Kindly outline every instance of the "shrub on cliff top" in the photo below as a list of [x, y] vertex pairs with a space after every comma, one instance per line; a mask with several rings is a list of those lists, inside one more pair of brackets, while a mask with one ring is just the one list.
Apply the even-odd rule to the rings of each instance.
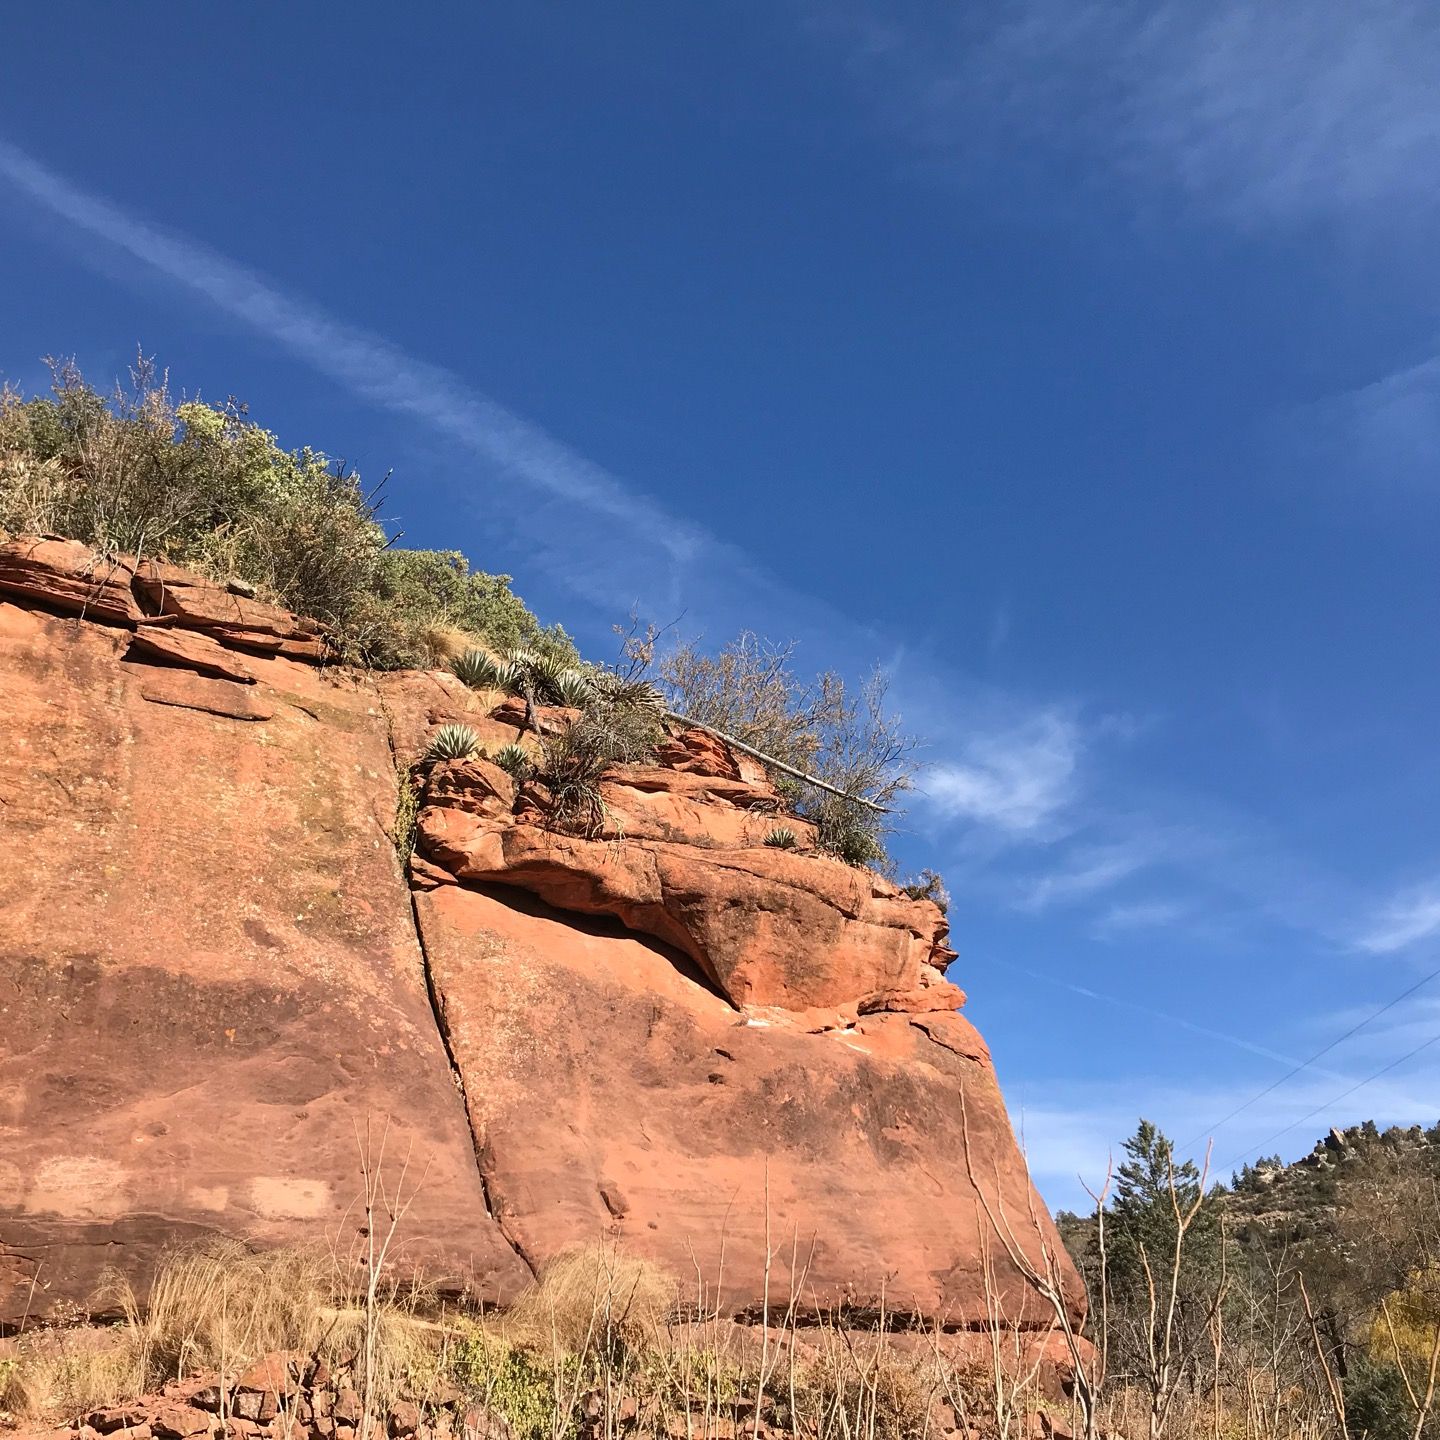
[[[806, 682], [792, 667], [794, 645], [773, 645], [746, 631], [716, 653], [706, 653], [694, 642], [681, 643], [660, 659], [659, 674], [671, 707], [851, 795], [888, 807], [913, 784], [918, 743], [886, 704], [886, 676], [877, 669], [856, 689], [832, 670]], [[883, 840], [890, 827], [884, 814], [777, 773], [776, 784], [797, 814], [817, 824], [819, 847], [852, 864], [891, 868]]]
[[73, 363], [52, 362], [52, 395], [26, 400], [11, 388], [0, 390], [0, 530], [65, 535], [104, 551], [164, 559], [222, 579], [237, 578], [252, 583], [262, 597], [333, 626], [347, 658], [387, 668], [437, 663], [457, 632], [484, 639], [497, 648], [527, 647], [568, 666], [579, 658], [563, 629], [543, 627], [509, 588], [511, 578], [472, 570], [459, 552], [395, 549], [378, 514], [381, 486], [367, 492], [356, 472], [309, 447], [287, 451], [232, 399], [219, 407], [196, 400], [174, 402], [163, 374], [143, 359], [108, 399], [85, 381]]

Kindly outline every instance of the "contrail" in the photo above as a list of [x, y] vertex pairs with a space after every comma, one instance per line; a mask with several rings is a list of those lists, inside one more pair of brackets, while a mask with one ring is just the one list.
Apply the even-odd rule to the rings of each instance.
[[658, 546], [676, 567], [693, 563], [698, 552], [714, 544], [709, 536], [621, 485], [615, 477], [538, 428], [467, 385], [451, 372], [413, 356], [379, 336], [336, 319], [311, 303], [280, 291], [258, 275], [195, 240], [167, 231], [75, 186], [10, 143], [0, 140], [0, 176], [42, 209], [134, 259], [285, 348], [357, 396], [400, 415], [419, 420], [489, 460], [502, 474], [623, 525], [632, 537]]
[[[1240, 1037], [1199, 1025], [1183, 1018], [1144, 1004], [1098, 991], [1044, 974], [1014, 963], [1000, 960], [990, 955], [989, 962], [1028, 977], [1098, 1002], [1138, 1013], [1214, 1041], [1228, 1045], [1280, 1064], [1293, 1065], [1297, 1063], [1293, 1057], [1271, 1050]], [[1335, 1078], [1342, 1078], [1333, 1072], [1316, 1069], [1318, 1073]]]

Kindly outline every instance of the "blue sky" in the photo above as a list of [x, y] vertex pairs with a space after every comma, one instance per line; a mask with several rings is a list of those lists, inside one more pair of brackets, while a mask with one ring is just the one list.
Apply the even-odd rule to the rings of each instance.
[[[251, 5], [220, 20], [192, 6], [32, 6], [0, 58], [0, 371], [36, 390], [45, 353], [74, 353], [94, 380], [120, 374], [140, 344], [190, 393], [238, 396], [289, 444], [311, 443], [392, 479], [390, 507], [411, 544], [461, 546], [600, 655], [631, 606], [719, 642], [743, 627], [798, 640], [803, 663], [858, 672], [879, 659], [931, 762], [898, 848], [949, 878], [957, 964], [1048, 1200], [1073, 1205], [1142, 1112], [1188, 1142], [1440, 965], [1435, 526], [1440, 516], [1440, 289], [1432, 259], [1440, 233], [1440, 12], [1419, 3], [1344, 3], [824, 5], [788, 0], [768, 6], [435, 7]], [[1222, 1174], [1252, 1146], [1298, 1154], [1330, 1123], [1440, 1119], [1440, 1043], [1329, 1107], [1325, 1103], [1440, 1032], [1440, 979], [1405, 999], [1223, 1125], [1214, 1146]]]

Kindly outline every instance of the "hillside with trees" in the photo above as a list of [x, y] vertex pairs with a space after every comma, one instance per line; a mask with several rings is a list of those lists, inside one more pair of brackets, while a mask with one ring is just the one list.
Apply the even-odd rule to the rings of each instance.
[[1092, 1214], [1059, 1213], [1056, 1223], [1089, 1288], [1097, 1324], [1097, 1369], [1109, 1387], [1140, 1398], [1152, 1434], [1165, 1433], [1179, 1415], [1207, 1405], [1259, 1434], [1338, 1423], [1348, 1434], [1393, 1439], [1431, 1433], [1437, 1362], [1440, 1357], [1440, 1126], [1379, 1129], [1371, 1122], [1330, 1132], [1296, 1163], [1268, 1157], [1246, 1165], [1226, 1183], [1213, 1181], [1191, 1161], [1176, 1160], [1172, 1144], [1153, 1124], [1142, 1119]]

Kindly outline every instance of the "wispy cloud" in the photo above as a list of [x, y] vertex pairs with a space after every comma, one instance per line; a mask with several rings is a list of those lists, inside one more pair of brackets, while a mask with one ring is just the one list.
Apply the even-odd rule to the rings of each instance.
[[[451, 373], [333, 315], [190, 237], [173, 232], [84, 190], [14, 146], [0, 140], [0, 180], [71, 233], [91, 242], [103, 266], [119, 255], [295, 356], [351, 394], [414, 423], [511, 485], [489, 486], [486, 506], [470, 497], [471, 517], [488, 525], [496, 505], [514, 489], [567, 512], [552, 524], [536, 520], [533, 506], [509, 496], [510, 508], [532, 535], [532, 561], [548, 564], [566, 584], [613, 614], [643, 590], [642, 603], [671, 604], [699, 624], [717, 620], [736, 629], [762, 618], [794, 637], [856, 633], [825, 601], [797, 593], [762, 570], [747, 555], [679, 516]], [[931, 689], [944, 694], [943, 726], [933, 734], [940, 759], [928, 776], [928, 800], [941, 814], [1009, 834], [1037, 831], [1066, 803], [1083, 744], [1079, 724], [1043, 702], [1030, 705], [979, 687], [931, 657], [910, 658]], [[749, 610], [737, 616], [732, 596], [744, 593]], [[878, 651], [889, 649], [881, 635], [866, 636]]]
[[1403, 495], [1436, 488], [1435, 456], [1440, 450], [1440, 354], [1350, 390], [1301, 407], [1276, 425], [1279, 447], [1289, 467], [1311, 485], [1317, 473], [1349, 491], [1383, 486]]
[[582, 508], [592, 523], [620, 534], [631, 544], [645, 547], [678, 574], [694, 563], [701, 552], [722, 549], [713, 538], [669, 512], [549, 434], [468, 385], [451, 372], [412, 356], [383, 338], [341, 320], [195, 240], [160, 227], [78, 187], [11, 144], [0, 140], [0, 178], [41, 210], [114, 253], [124, 255], [288, 351], [355, 396], [422, 425], [481, 460], [496, 478], [521, 485], [542, 498]]
[[1134, 839], [1108, 844], [1079, 846], [1069, 855], [1061, 866], [1026, 885], [1021, 901], [1022, 908], [1038, 911], [1056, 904], [1088, 899], [1111, 888], [1155, 862], [1160, 856], [1159, 850], [1151, 841]]
[[1000, 155], [1013, 166], [1017, 141], [1094, 177], [1107, 176], [1183, 197], [1242, 227], [1330, 220], [1361, 224], [1382, 200], [1388, 220], [1397, 206], [1433, 214], [1440, 203], [1430, 179], [1440, 155], [1440, 94], [1432, 80], [1440, 64], [1440, 14], [1420, 0], [1386, 0], [1359, 7], [1337, 0], [1294, 6], [1239, 0], [1196, 5], [1184, 0], [1107, 0], [1078, 6], [1063, 0], [1003, 0], [996, 5], [957, 7], [919, 2], [890, 8], [866, 3], [826, 12], [826, 26], [845, 25], [860, 80], [888, 116], [925, 150], [960, 166], [982, 167]]
[[1401, 951], [1440, 932], [1440, 881], [1433, 881], [1404, 890], [1385, 903], [1371, 919], [1356, 941], [1358, 947], [1372, 954], [1382, 955]]
[[1145, 900], [1132, 903], [1112, 905], [1105, 910], [1095, 923], [1095, 933], [1102, 937], [1129, 933], [1139, 930], [1158, 929], [1176, 924], [1185, 917], [1188, 908], [1176, 902], [1167, 900]]
[[[1430, 256], [1440, 238], [1440, 190], [1431, 183], [1440, 161], [1440, 9], [1419, 0], [1317, 0], [1302, 6], [1250, 1], [1006, 0], [983, 6], [950, 6], [918, 0], [896, 6], [851, 0], [814, 10], [818, 30], [843, 36], [857, 85], [879, 115], [937, 174], [983, 187], [987, 206], [1036, 204], [1068, 215], [1091, 208], [1096, 195], [1119, 194], [1127, 216], [1176, 212], [1237, 231], [1286, 235], [1313, 229], [1369, 245], [1390, 273], [1402, 275], [1408, 304], [1417, 284], [1433, 310]], [[1440, 446], [1440, 353], [1418, 360], [1412, 352], [1398, 366], [1347, 392], [1318, 398], [1276, 423], [1274, 464], [1312, 489], [1320, 475], [1352, 492], [1357, 486], [1435, 489], [1434, 455]]]
[[921, 799], [942, 819], [988, 825], [1015, 836], [1031, 834], [1053, 821], [1072, 798], [1083, 739], [1075, 719], [1049, 710], [1001, 732], [976, 734], [960, 742], [958, 754], [925, 772]]
[[1292, 1066], [1298, 1063], [1293, 1057], [1228, 1031], [1206, 1026], [1133, 998], [1107, 993], [1057, 976], [1044, 974], [1029, 967], [989, 958], [989, 962], [1038, 982], [1093, 1002], [1098, 1005], [1144, 1016], [1152, 1021], [1158, 1021], [1170, 1029], [1186, 1031], [1201, 1037], [1286, 1066]]

